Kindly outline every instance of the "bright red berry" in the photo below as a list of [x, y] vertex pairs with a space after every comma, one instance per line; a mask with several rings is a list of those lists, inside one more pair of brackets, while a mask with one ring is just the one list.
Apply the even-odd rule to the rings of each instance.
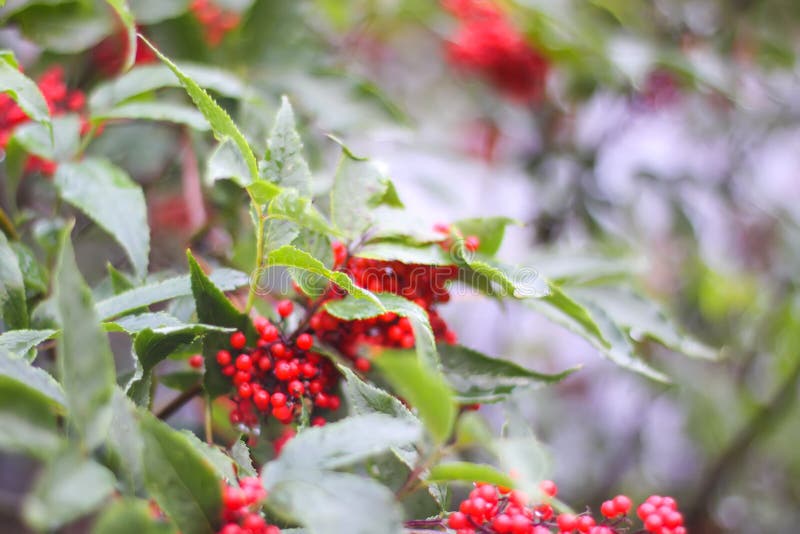
[[239, 396], [245, 399], [251, 397], [253, 391], [250, 382], [245, 382], [240, 384], [238, 388], [238, 392]]
[[270, 396], [268, 392], [263, 390], [260, 390], [253, 394], [253, 402], [260, 411], [266, 411], [270, 404]]
[[465, 247], [469, 251], [473, 252], [477, 251], [480, 246], [480, 239], [476, 236], [467, 236], [464, 241]]
[[664, 524], [664, 522], [660, 515], [656, 514], [650, 514], [644, 521], [645, 529], [651, 532], [655, 533], [659, 533]]
[[560, 531], [565, 532], [569, 532], [575, 530], [577, 527], [577, 519], [575, 515], [566, 513], [564, 514], [560, 514], [556, 519], [557, 524]]
[[282, 317], [287, 317], [292, 314], [293, 310], [293, 302], [287, 299], [279, 301], [276, 308], [278, 313]]
[[287, 388], [290, 394], [296, 397], [301, 396], [306, 391], [301, 381], [294, 380], [289, 383]]
[[594, 527], [596, 523], [593, 517], [586, 515], [580, 515], [577, 519], [576, 529], [583, 533], [588, 533], [592, 527]]
[[195, 354], [190, 357], [188, 361], [189, 365], [194, 368], [198, 369], [202, 367], [204, 362], [203, 357], [203, 356], [199, 354]]
[[241, 349], [245, 347], [246, 343], [246, 337], [242, 332], [238, 331], [232, 334], [230, 338], [230, 343], [233, 348], [237, 349]]
[[283, 358], [287, 355], [286, 346], [282, 343], [275, 343], [270, 347], [270, 351], [273, 356], [277, 358]]
[[252, 361], [251, 357], [247, 354], [240, 354], [236, 359], [236, 368], [241, 371], [250, 371], [252, 368]]
[[470, 524], [465, 514], [461, 512], [453, 512], [448, 518], [448, 526], [453, 529], [456, 530], [467, 528], [471, 525]]
[[632, 507], [632, 502], [630, 498], [624, 495], [617, 495], [613, 500], [614, 506], [616, 510], [619, 514], [627, 514]]
[[216, 359], [220, 366], [226, 366], [230, 364], [232, 360], [231, 354], [226, 350], [220, 350], [217, 352]]
[[603, 502], [600, 508], [600, 511], [603, 516], [607, 518], [611, 518], [616, 517], [619, 513], [616, 508], [614, 502], [609, 500]]
[[556, 497], [558, 490], [557, 485], [553, 481], [549, 480], [543, 480], [540, 484], [540, 488], [543, 493], [551, 497]]
[[303, 333], [298, 336], [296, 342], [296, 346], [301, 350], [307, 351], [311, 349], [313, 345], [313, 339], [311, 335], [307, 333]]

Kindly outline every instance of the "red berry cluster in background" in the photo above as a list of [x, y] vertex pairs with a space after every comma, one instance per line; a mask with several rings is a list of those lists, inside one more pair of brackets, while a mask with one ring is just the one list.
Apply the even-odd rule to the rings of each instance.
[[[303, 402], [307, 402], [310, 413], [323, 409], [334, 411], [339, 408], [340, 400], [333, 392], [338, 382], [339, 375], [332, 363], [311, 350], [314, 338], [308, 333], [301, 333], [292, 339], [286, 336], [266, 318], [256, 316], [254, 325], [259, 337], [254, 346], [247, 346], [246, 336], [241, 332], [236, 332], [230, 336], [230, 350], [223, 349], [217, 352], [216, 359], [223, 375], [230, 377], [235, 390], [232, 399], [236, 405], [230, 415], [231, 422], [253, 428], [257, 427], [259, 416], [271, 415], [283, 424], [291, 423], [302, 411]], [[289, 300], [278, 303], [277, 310], [282, 317], [286, 317], [293, 312], [293, 303]], [[324, 419], [318, 416], [312, 418], [312, 424], [321, 425], [325, 423]]]
[[[53, 66], [46, 70], [39, 78], [37, 84], [48, 105], [51, 115], [56, 116], [68, 113], [81, 113], [85, 106], [85, 97], [82, 91], [76, 90], [69, 90], [64, 80], [64, 69], [60, 66]], [[0, 148], [6, 147], [16, 127], [31, 120], [20, 107], [7, 94], [3, 93], [0, 96]], [[38, 172], [50, 176], [55, 173], [58, 164], [31, 154], [26, 162], [25, 172]], [[82, 129], [81, 134], [85, 134], [89, 127], [88, 122], [82, 117]]]
[[[128, 53], [129, 40], [125, 29], [121, 29], [104, 39], [91, 50], [91, 59], [94, 66], [104, 77], [112, 77], [118, 74], [121, 70]], [[154, 52], [143, 42], [141, 38], [137, 38], [137, 43], [134, 64], [139, 65], [155, 62], [157, 58]]]
[[[460, 502], [459, 510], [448, 515], [446, 525], [458, 534], [550, 534], [554, 532], [561, 534], [623, 534], [631, 531], [632, 521], [629, 515], [633, 505], [631, 499], [624, 495], [619, 495], [601, 505], [601, 516], [597, 519], [588, 512], [579, 514], [562, 513], [556, 516], [550, 503], [530, 504], [527, 495], [520, 491], [478, 482], [465, 501]], [[644, 531], [654, 534], [686, 534], [682, 516], [678, 510], [676, 501], [670, 497], [651, 496], [638, 508], [637, 513], [644, 523]], [[545, 499], [555, 497], [558, 487], [551, 481], [543, 481], [540, 487]]]
[[[349, 275], [355, 285], [376, 293], [390, 293], [401, 296], [413, 302], [427, 312], [434, 335], [438, 341], [456, 343], [456, 336], [437, 312], [436, 305], [450, 301], [448, 284], [458, 276], [457, 266], [443, 266], [412, 264], [355, 257], [348, 258], [343, 244], [333, 243], [336, 266]], [[311, 318], [309, 325], [319, 339], [336, 348], [340, 353], [354, 361], [356, 368], [363, 372], [369, 371], [369, 362], [359, 351], [364, 346], [377, 347], [412, 348], [416, 344], [410, 320], [390, 312], [374, 318], [351, 321], [341, 320], [324, 311], [319, 311]], [[331, 294], [330, 299], [336, 299], [337, 295]]]
[[210, 46], [218, 46], [227, 34], [238, 26], [240, 22], [240, 16], [238, 13], [224, 10], [209, 0], [193, 0], [190, 6], [191, 11], [203, 27], [206, 41]]
[[267, 496], [261, 481], [258, 477], [248, 477], [240, 480], [240, 486], [224, 485], [223, 490], [223, 525], [217, 534], [280, 534], [280, 529], [273, 525], [268, 525], [265, 520], [259, 512], [259, 503]]
[[483, 76], [509, 98], [524, 103], [538, 101], [542, 96], [549, 67], [548, 61], [542, 54], [527, 43], [524, 37], [510, 22], [499, 6], [489, 0], [443, 0], [443, 6], [459, 19], [460, 25], [448, 43], [447, 50], [450, 62], [466, 71]]

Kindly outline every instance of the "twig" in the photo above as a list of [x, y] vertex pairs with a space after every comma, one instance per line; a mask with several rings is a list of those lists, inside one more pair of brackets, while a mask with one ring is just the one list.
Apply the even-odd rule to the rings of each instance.
[[196, 396], [201, 393], [202, 389], [201, 384], [196, 384], [179, 395], [174, 398], [166, 405], [156, 412], [156, 416], [161, 420], [165, 420], [191, 400]]
[[213, 438], [212, 413], [212, 405], [210, 397], [206, 396], [205, 400], [204, 421], [204, 426], [206, 442], [211, 445], [214, 443]]
[[11, 220], [8, 216], [6, 212], [0, 206], [0, 227], [5, 234], [7, 235], [9, 239], [15, 241], [19, 240], [19, 235], [14, 225]]
[[773, 425], [777, 424], [795, 402], [796, 396], [797, 383], [800, 378], [800, 356], [798, 356], [791, 371], [786, 377], [771, 399], [754, 413], [706, 473], [698, 490], [691, 509], [687, 515], [689, 525], [695, 525], [703, 519], [710, 501], [716, 493], [720, 485], [730, 473], [743, 465], [742, 459], [756, 441], [767, 433]]

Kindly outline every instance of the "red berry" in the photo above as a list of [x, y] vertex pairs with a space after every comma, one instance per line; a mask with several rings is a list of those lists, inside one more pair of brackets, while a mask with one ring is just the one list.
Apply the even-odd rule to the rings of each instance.
[[301, 381], [296, 380], [292, 380], [288, 385], [288, 389], [289, 393], [296, 397], [301, 396], [306, 391]]
[[683, 525], [683, 517], [681, 513], [677, 511], [671, 511], [666, 514], [661, 514], [662, 520], [663, 518], [664, 525], [670, 528], [674, 528]]
[[465, 247], [469, 251], [473, 252], [477, 251], [480, 246], [480, 239], [476, 236], [472, 235], [466, 237], [464, 241]]
[[253, 401], [257, 408], [261, 411], [266, 411], [270, 404], [270, 397], [269, 392], [262, 390], [256, 392], [253, 396]]
[[227, 510], [237, 510], [245, 505], [246, 501], [244, 493], [240, 488], [232, 486], [225, 486], [223, 493], [223, 504]]
[[549, 480], [543, 480], [540, 484], [540, 488], [543, 493], [551, 497], [556, 497], [558, 490], [557, 485], [553, 481]]
[[231, 355], [227, 350], [221, 350], [217, 352], [216, 359], [220, 366], [226, 366], [230, 364], [232, 360]]
[[252, 368], [252, 362], [251, 357], [247, 354], [242, 354], [237, 357], [236, 362], [236, 368], [241, 371], [250, 371]]
[[285, 381], [291, 379], [292, 374], [291, 367], [289, 363], [285, 361], [280, 361], [276, 363], [273, 373], [278, 380]]
[[275, 407], [280, 407], [286, 404], [287, 399], [286, 395], [280, 392], [274, 392], [271, 397], [271, 404]]
[[236, 372], [236, 368], [232, 365], [227, 365], [223, 367], [221, 371], [223, 375], [228, 376], [233, 376]]
[[262, 340], [269, 342], [275, 341], [278, 338], [279, 334], [278, 328], [271, 324], [267, 324], [260, 332], [261, 332], [260, 336]]
[[322, 417], [318, 416], [313, 418], [311, 422], [312, 426], [319, 427], [323, 426], [326, 424], [326, 420]]
[[252, 394], [252, 387], [249, 382], [245, 382], [239, 385], [238, 390], [239, 396], [245, 399], [250, 397]]
[[564, 514], [560, 514], [556, 519], [557, 524], [560, 531], [568, 532], [576, 529], [577, 525], [577, 519], [575, 515], [566, 513]]
[[471, 525], [470, 524], [465, 514], [461, 512], [453, 512], [448, 518], [448, 526], [453, 529], [457, 530], [467, 528]]
[[511, 517], [511, 532], [514, 534], [527, 534], [530, 532], [532, 524], [530, 520], [522, 514], [518, 514]]
[[495, 517], [492, 522], [492, 528], [498, 533], [502, 534], [511, 532], [512, 526], [512, 518], [505, 514], [500, 514]]
[[251, 375], [249, 372], [239, 370], [235, 374], [233, 380], [234, 385], [238, 385], [237, 386], [250, 381]]
[[371, 367], [371, 362], [364, 358], [357, 358], [355, 361], [355, 366], [358, 371], [365, 373], [369, 371]]
[[328, 402], [328, 408], [333, 411], [337, 410], [340, 406], [340, 400], [338, 396], [333, 395], [329, 397]]
[[512, 490], [509, 496], [509, 501], [519, 507], [523, 507], [527, 506], [529, 499], [528, 495], [524, 492], [520, 490]]
[[287, 299], [279, 301], [276, 308], [278, 313], [281, 317], [287, 317], [292, 314], [293, 308], [293, 302]]
[[535, 510], [542, 520], [546, 521], [552, 518], [554, 512], [552, 506], [548, 504], [542, 504], [537, 506]]
[[643, 521], [649, 516], [656, 512], [656, 506], [650, 503], [646, 502], [638, 506], [637, 512], [637, 516]]
[[614, 507], [619, 514], [627, 514], [630, 510], [632, 506], [632, 502], [630, 498], [624, 495], [617, 495], [613, 500]]
[[260, 358], [258, 362], [258, 366], [261, 371], [268, 371], [272, 366], [272, 362], [269, 357], [265, 355]]
[[292, 415], [292, 411], [290, 407], [284, 405], [282, 406], [274, 407], [272, 413], [275, 418], [282, 422], [287, 422], [291, 419]]
[[576, 529], [583, 533], [588, 533], [591, 528], [595, 526], [596, 522], [595, 522], [594, 518], [588, 515], [581, 515], [577, 517], [577, 522]]
[[282, 343], [279, 342], [274, 344], [270, 347], [270, 351], [273, 356], [277, 358], [283, 358], [287, 355], [286, 346]]
[[658, 533], [661, 529], [664, 523], [660, 515], [654, 514], [650, 514], [644, 521], [644, 525], [646, 530], [654, 533]]
[[246, 337], [242, 332], [238, 331], [232, 334], [230, 338], [230, 343], [233, 348], [237, 349], [241, 349], [245, 347], [246, 343]]
[[613, 518], [619, 514], [613, 501], [608, 500], [603, 502], [600, 508], [601, 514], [607, 518]]
[[296, 346], [300, 349], [305, 351], [310, 349], [313, 345], [313, 339], [311, 335], [307, 333], [303, 333], [298, 336], [296, 342]]
[[204, 362], [203, 360], [203, 356], [199, 354], [195, 354], [190, 357], [188, 361], [189, 365], [194, 368], [198, 369], [202, 367]]

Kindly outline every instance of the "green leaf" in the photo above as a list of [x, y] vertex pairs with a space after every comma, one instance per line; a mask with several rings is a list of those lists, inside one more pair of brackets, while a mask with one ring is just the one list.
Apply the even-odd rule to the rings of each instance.
[[33, 252], [28, 246], [18, 241], [14, 241], [9, 243], [16, 254], [20, 270], [22, 274], [26, 292], [26, 295], [29, 300], [47, 293], [49, 286], [49, 275], [44, 266], [40, 264]]
[[262, 476], [269, 495], [267, 505], [271, 511], [280, 516], [300, 522], [309, 534], [402, 534], [402, 514], [392, 492], [384, 486], [372, 480], [345, 473], [335, 473], [299, 472], [285, 479], [272, 476], [269, 463]]
[[[237, 310], [224, 294], [202, 270], [188, 250], [187, 255], [190, 269], [192, 293], [194, 297], [198, 319], [206, 324], [231, 328], [247, 333], [252, 330], [252, 326], [247, 315]], [[204, 375], [204, 385], [207, 393], [213, 398], [229, 391], [231, 387], [230, 380], [221, 374], [221, 369], [216, 359], [216, 351], [229, 346], [229, 334], [221, 332], [210, 332], [204, 337], [203, 350], [206, 371]]]
[[70, 237], [71, 225], [61, 232], [61, 250], [54, 276], [56, 301], [62, 332], [57, 343], [57, 364], [60, 381], [64, 389], [71, 423], [78, 431], [90, 450], [104, 441], [111, 420], [111, 399], [115, 383], [115, 365], [107, 336], [100, 326], [89, 289], [78, 270]]
[[63, 407], [66, 403], [64, 392], [56, 380], [49, 374], [41, 368], [32, 367], [29, 363], [22, 359], [18, 358], [14, 358], [4, 350], [0, 350], [0, 380], [12, 380], [24, 385], [36, 391], [45, 398], [52, 404], [59, 407]]
[[[150, 242], [146, 203], [141, 187], [130, 179], [126, 172], [105, 160], [88, 158], [80, 162], [60, 164], [53, 180], [62, 198], [82, 211], [90, 218], [113, 236], [126, 252], [137, 275], [143, 278], [147, 271]], [[125, 217], [120, 216], [120, 206], [125, 206]]]
[[110, 471], [92, 459], [83, 457], [77, 450], [69, 449], [52, 460], [39, 477], [33, 490], [24, 501], [22, 513], [27, 523], [38, 530], [52, 531], [99, 508], [114, 490], [114, 477]]
[[112, 400], [112, 420], [107, 439], [107, 446], [111, 456], [110, 467], [115, 471], [121, 484], [130, 495], [135, 494], [143, 488], [144, 482], [144, 442], [135, 405], [121, 389], [115, 388]]
[[388, 311], [409, 319], [415, 337], [415, 348], [420, 362], [432, 369], [437, 369], [439, 365], [439, 358], [437, 353], [434, 335], [429, 322], [427, 312], [408, 299], [389, 293], [374, 294], [382, 304], [380, 308], [370, 303], [357, 300], [349, 296], [339, 300], [332, 300], [325, 303], [325, 310], [333, 316], [346, 320], [358, 320], [376, 317]]
[[247, 165], [239, 150], [231, 140], [224, 140], [218, 144], [207, 160], [205, 176], [205, 182], [211, 186], [218, 179], [230, 179], [242, 187], [246, 187], [253, 200], [260, 204], [265, 204], [280, 192], [279, 188], [272, 183], [262, 180], [250, 183], [249, 172]]
[[122, 70], [126, 71], [133, 66], [136, 58], [137, 37], [136, 24], [135, 18], [128, 4], [127, 0], [106, 0], [108, 4], [112, 7], [118, 16], [124, 27], [127, 39], [127, 52]]
[[115, 501], [108, 506], [98, 518], [92, 529], [92, 534], [175, 534], [176, 531], [173, 526], [153, 517], [152, 511], [149, 502], [143, 499], [128, 498]]
[[104, 325], [108, 331], [117, 331], [135, 334], [147, 329], [159, 329], [171, 327], [182, 327], [187, 325], [178, 319], [166, 312], [145, 312], [119, 318], [112, 322], [106, 322]]
[[46, 125], [34, 122], [24, 123], [15, 130], [12, 140], [27, 152], [49, 160], [64, 162], [72, 159], [77, 152], [80, 144], [80, 135], [81, 121], [79, 115], [70, 113], [53, 118], [51, 123]]
[[580, 368], [580, 366], [572, 368], [556, 374], [546, 374], [528, 370], [512, 362], [487, 356], [464, 346], [443, 344], [439, 348], [442, 370], [445, 376], [457, 395], [457, 400], [462, 403], [487, 403], [504, 401], [517, 387], [530, 387], [559, 382]]
[[386, 311], [381, 302], [374, 294], [355, 285], [345, 273], [329, 270], [318, 260], [309, 254], [292, 246], [286, 245], [268, 253], [265, 264], [267, 268], [275, 266], [282, 266], [296, 268], [326, 278], [343, 290], [347, 291], [352, 297], [374, 303], [382, 312]]
[[59, 434], [53, 405], [44, 395], [22, 383], [0, 375], [0, 450], [13, 453], [22, 452], [41, 458], [45, 458], [55, 453], [60, 447], [62, 440]]
[[408, 264], [433, 265], [452, 265], [456, 263], [439, 245], [433, 244], [417, 246], [395, 241], [382, 241], [370, 243], [359, 249], [355, 255], [358, 257], [388, 261], [399, 261]]
[[3, 53], [0, 57], [0, 91], [9, 95], [32, 120], [49, 125], [50, 121], [50, 112], [47, 102], [41, 93], [36, 83], [20, 72], [13, 54]]
[[410, 354], [399, 351], [385, 350], [373, 361], [398, 394], [412, 405], [436, 442], [442, 444], [449, 438], [456, 419], [456, 407], [452, 392], [442, 376]]
[[231, 139], [241, 152], [250, 173], [250, 181], [257, 181], [259, 177], [257, 161], [244, 136], [238, 129], [228, 114], [192, 79], [188, 76], [171, 61], [159, 51], [148, 41], [142, 37], [144, 41], [169, 68], [173, 71], [192, 100], [210, 124], [216, 138], [220, 141]]
[[168, 2], [161, 0], [129, 0], [129, 4], [139, 24], [151, 24], [176, 17], [186, 12], [189, 5], [189, 0], [172, 0]]
[[148, 414], [144, 416], [141, 423], [145, 443], [144, 453], [147, 460], [144, 465], [146, 487], [164, 512], [174, 521], [180, 531], [186, 534], [215, 534], [221, 518], [222, 506], [222, 495], [221, 484], [211, 463], [193, 447], [185, 435], [171, 428]]
[[448, 462], [432, 467], [426, 480], [432, 482], [446, 482], [457, 481], [464, 482], [471, 485], [474, 482], [483, 482], [508, 487], [514, 487], [514, 481], [507, 475], [499, 471], [490, 465], [465, 462]]
[[380, 166], [372, 162], [353, 158], [348, 149], [343, 150], [331, 192], [330, 207], [332, 223], [350, 239], [357, 239], [375, 222], [371, 212], [376, 207], [383, 204], [393, 207], [402, 207], [393, 185]]
[[149, 374], [155, 366], [182, 347], [190, 344], [199, 337], [210, 332], [227, 333], [233, 332], [234, 328], [226, 328], [202, 324], [187, 324], [179, 326], [164, 327], [153, 330], [148, 328], [137, 333], [134, 340], [133, 348], [142, 366], [145, 375]]
[[320, 427], [310, 427], [300, 432], [284, 446], [277, 461], [280, 469], [286, 471], [289, 478], [293, 470], [332, 470], [350, 466], [360, 461], [395, 447], [414, 442], [420, 437], [420, 425], [409, 418], [404, 420], [377, 413], [357, 415]]
[[5, 235], [0, 231], [0, 317], [11, 329], [27, 328], [29, 322], [23, 276], [20, 270], [18, 260]]
[[[284, 189], [272, 198], [268, 206], [267, 213], [268, 218], [281, 219], [291, 221], [302, 227], [326, 234], [337, 234], [337, 232], [313, 204], [311, 198], [303, 197], [294, 189]], [[257, 190], [263, 190], [264, 186], [259, 186]], [[253, 186], [247, 189], [252, 190]], [[260, 183], [269, 183], [263, 181]]]
[[0, 350], [6, 350], [12, 355], [32, 361], [35, 359], [36, 355], [35, 347], [42, 342], [51, 338], [58, 332], [56, 330], [49, 329], [45, 330], [11, 330], [0, 334]]
[[339, 364], [338, 368], [346, 380], [342, 383], [342, 391], [346, 399], [351, 412], [356, 415], [363, 415], [375, 413], [379, 413], [410, 421], [417, 421], [417, 419], [401, 401], [387, 392], [362, 380], [348, 367]]
[[230, 453], [237, 466], [237, 472], [240, 477], [245, 476], [257, 476], [258, 474], [253, 464], [249, 447], [247, 445], [242, 439], [237, 439], [230, 449]]
[[[320, 261], [327, 267], [332, 267], [334, 260], [330, 240], [325, 234], [306, 229], [300, 229], [291, 244], [297, 248], [306, 252]], [[293, 279], [305, 294], [312, 297], [323, 295], [328, 286], [328, 280], [324, 277], [296, 269], [290, 268], [289, 271]], [[273, 237], [267, 234], [266, 239], [270, 239]]]
[[479, 238], [480, 242], [479, 246], [476, 252], [489, 256], [494, 256], [501, 246], [507, 226], [521, 224], [513, 219], [505, 217], [488, 217], [486, 218], [478, 218], [466, 219], [455, 222], [453, 225], [465, 238], [469, 236], [475, 236]]
[[84, 51], [98, 43], [105, 37], [113, 32], [116, 23], [110, 11], [101, 5], [94, 6], [73, 2], [50, 6], [33, 6], [14, 16], [14, 21], [18, 23], [24, 35], [39, 46], [51, 51], [64, 54], [74, 54]]
[[515, 486], [523, 490], [535, 500], [541, 496], [539, 485], [541, 481], [547, 478], [551, 467], [551, 459], [543, 446], [537, 439], [525, 420], [514, 411], [509, 411], [507, 421], [504, 427], [504, 436], [491, 443], [490, 447], [498, 459], [503, 472], [514, 473]]
[[592, 302], [586, 301], [579, 302], [573, 299], [561, 289], [551, 283], [551, 294], [541, 299], [525, 299], [526, 305], [553, 321], [582, 337], [595, 347], [602, 355], [618, 365], [660, 382], [669, 383], [668, 377], [650, 366], [638, 357], [628, 337], [604, 310]]
[[[143, 65], [135, 67], [126, 73], [113, 79], [98, 85], [92, 92], [88, 99], [89, 107], [93, 115], [111, 109], [121, 103], [143, 94], [167, 87], [181, 87], [181, 81], [170, 68], [164, 65]], [[211, 90], [224, 96], [235, 98], [241, 98], [246, 96], [246, 89], [243, 83], [233, 75], [219, 69], [206, 65], [199, 64], [181, 63], [180, 69], [200, 86]]]
[[188, 430], [182, 430], [181, 432], [196, 451], [208, 460], [214, 469], [218, 478], [224, 480], [229, 484], [237, 484], [237, 478], [234, 469], [234, 460], [229, 456], [218, 446], [214, 445], [210, 445], [200, 440], [195, 434]]
[[657, 303], [625, 287], [593, 287], [576, 287], [569, 290], [577, 299], [589, 301], [602, 308], [617, 324], [622, 326], [633, 340], [640, 341], [646, 338], [654, 339], [667, 347], [691, 357], [710, 360], [719, 359], [719, 352], [684, 333], [678, 325], [664, 311]]
[[303, 143], [296, 129], [293, 109], [287, 97], [283, 96], [281, 102], [281, 106], [277, 114], [267, 142], [268, 147], [262, 171], [262, 175], [265, 179], [282, 187], [294, 188], [302, 197], [310, 197], [312, 193], [311, 184], [312, 177], [308, 165], [302, 155]]
[[204, 116], [194, 108], [173, 103], [163, 102], [132, 102], [115, 107], [105, 112], [93, 116], [92, 120], [101, 121], [115, 119], [129, 119], [163, 121], [187, 126], [198, 131], [208, 131], [210, 127], [208, 122]]
[[[138, 308], [160, 302], [192, 294], [189, 274], [163, 280], [147, 284], [103, 300], [99, 301], [96, 307], [99, 316], [104, 319], [109, 319]], [[221, 268], [215, 270], [209, 277], [212, 283], [223, 291], [229, 291], [248, 284], [249, 280], [246, 274], [236, 270]]]
[[178, 371], [158, 376], [159, 385], [160, 384], [166, 387], [180, 391], [184, 391], [194, 386], [202, 379], [202, 375], [196, 371]]

